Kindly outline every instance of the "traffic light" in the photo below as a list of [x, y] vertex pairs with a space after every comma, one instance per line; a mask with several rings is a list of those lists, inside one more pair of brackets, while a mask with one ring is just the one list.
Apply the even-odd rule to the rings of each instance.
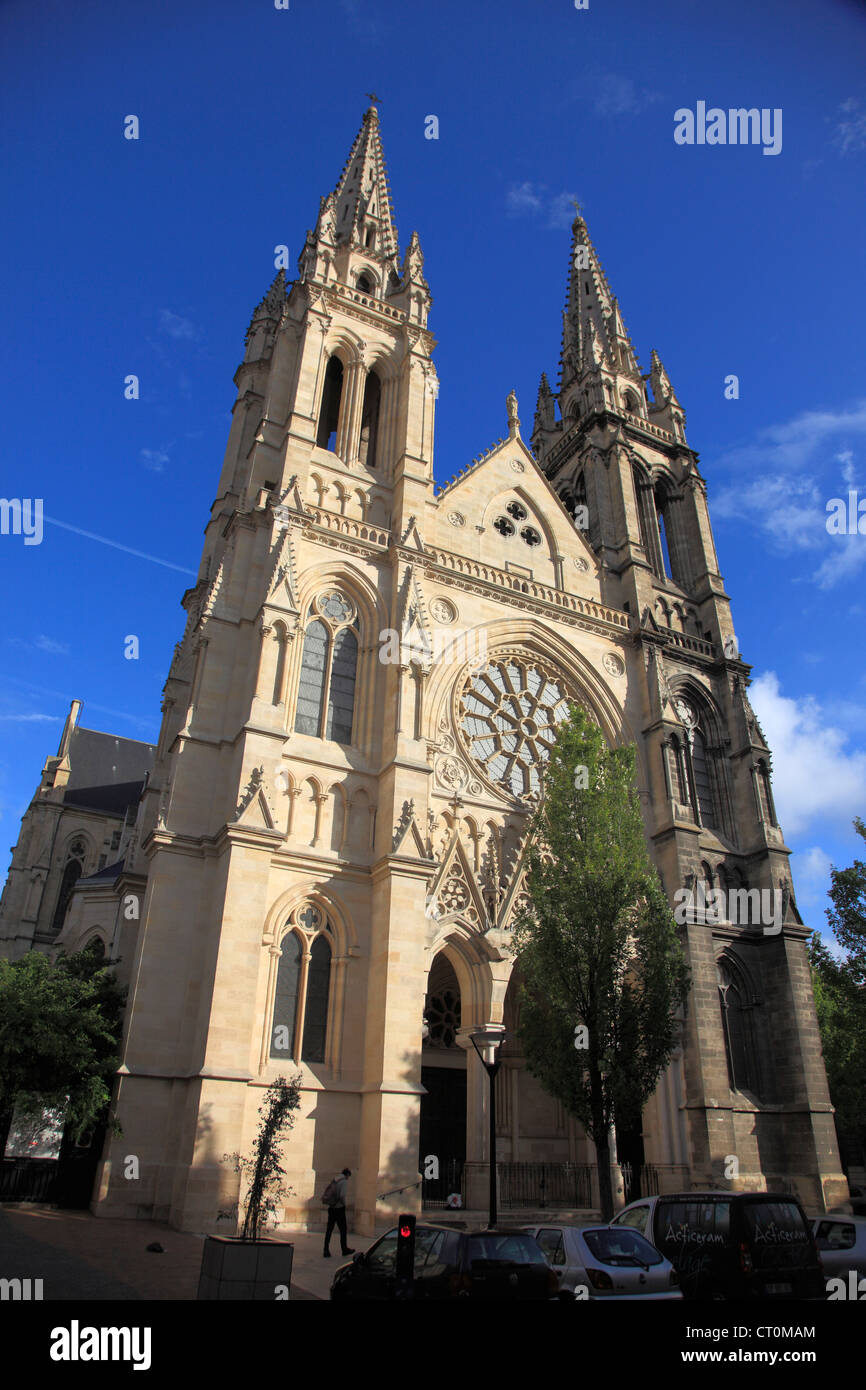
[[411, 1214], [401, 1214], [398, 1218], [398, 1234], [395, 1272], [398, 1283], [405, 1281], [411, 1282], [414, 1274], [414, 1260], [416, 1217]]

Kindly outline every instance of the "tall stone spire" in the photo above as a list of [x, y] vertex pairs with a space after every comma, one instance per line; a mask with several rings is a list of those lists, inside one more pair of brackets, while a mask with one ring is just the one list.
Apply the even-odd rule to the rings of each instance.
[[379, 257], [397, 256], [398, 250], [398, 235], [392, 216], [391, 198], [380, 134], [377, 107], [373, 103], [364, 114], [361, 126], [334, 192], [336, 238], [338, 242], [348, 242], [357, 248], [371, 249]]
[[616, 375], [627, 377], [635, 381], [642, 396], [643, 388], [639, 366], [616, 299], [613, 295], [590, 237], [585, 219], [579, 213], [573, 222], [568, 289], [563, 322], [561, 393], [586, 372], [603, 366]]

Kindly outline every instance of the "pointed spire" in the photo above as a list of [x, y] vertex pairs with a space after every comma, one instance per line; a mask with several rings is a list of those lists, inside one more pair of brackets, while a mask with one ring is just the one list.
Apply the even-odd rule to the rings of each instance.
[[390, 192], [380, 134], [377, 107], [373, 103], [364, 114], [361, 126], [334, 192], [335, 232], [337, 241], [367, 247], [368, 237], [372, 233], [370, 248], [374, 254], [387, 257], [396, 255], [398, 248], [397, 231], [393, 223]]
[[412, 283], [426, 290], [430, 290], [423, 273], [424, 258], [417, 231], [413, 231], [410, 238], [404, 258], [403, 267], [403, 284]]
[[562, 387], [566, 386], [580, 373], [600, 365], [640, 380], [639, 367], [616, 299], [613, 295], [590, 237], [585, 219], [578, 213], [572, 227], [571, 262], [566, 306], [563, 321], [562, 362]]
[[661, 408], [671, 403], [680, 406], [678, 399], [672, 387], [668, 376], [657, 351], [653, 349], [651, 353], [651, 367], [650, 380], [655, 406]]
[[533, 432], [540, 429], [548, 430], [553, 429], [555, 424], [554, 415], [554, 396], [549, 384], [546, 373], [542, 371], [538, 392]]

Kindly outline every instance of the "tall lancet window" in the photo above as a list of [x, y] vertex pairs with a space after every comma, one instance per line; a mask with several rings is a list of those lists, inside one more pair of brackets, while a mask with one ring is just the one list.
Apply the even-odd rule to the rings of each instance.
[[358, 655], [358, 618], [354, 606], [348, 598], [335, 589], [319, 594], [309, 610], [305, 634], [296, 708], [295, 731], [345, 744], [351, 744]]
[[692, 758], [695, 790], [702, 824], [709, 829], [715, 829], [718, 825], [710, 769], [707, 755], [706, 740], [700, 727], [694, 727], [692, 739]]
[[74, 887], [83, 872], [87, 848], [85, 841], [79, 838], [74, 840], [70, 845], [61, 881], [60, 889], [51, 930], [59, 931], [64, 923]]
[[722, 1024], [729, 1083], [732, 1089], [751, 1092], [759, 1097], [763, 1091], [755, 1027], [755, 1006], [750, 998], [745, 979], [730, 960], [722, 959], [717, 966], [717, 973]]
[[331, 356], [326, 368], [316, 443], [320, 447], [333, 451], [335, 447], [338, 427], [343, 386], [343, 364], [337, 356]]
[[379, 379], [375, 371], [370, 371], [367, 376], [363, 402], [359, 454], [360, 463], [371, 469], [377, 467], [377, 444], [381, 387]]
[[318, 906], [308, 903], [292, 911], [281, 946], [275, 986], [269, 1053], [270, 1058], [320, 1063], [325, 1061], [326, 1054], [333, 929], [328, 917]]

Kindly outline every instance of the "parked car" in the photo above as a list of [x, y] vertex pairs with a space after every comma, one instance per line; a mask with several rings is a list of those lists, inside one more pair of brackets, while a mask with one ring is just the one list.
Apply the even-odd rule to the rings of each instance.
[[672, 1262], [679, 1275], [685, 1298], [731, 1299], [735, 1298], [826, 1299], [824, 1273], [810, 1224], [798, 1200], [789, 1194], [729, 1192], [691, 1192], [648, 1197], [630, 1203], [610, 1223], [613, 1229], [627, 1228], [638, 1231]]
[[560, 1291], [584, 1299], [613, 1298], [636, 1301], [682, 1299], [679, 1278], [671, 1262], [636, 1231], [624, 1227], [614, 1230], [609, 1226], [582, 1227], [551, 1225], [524, 1227], [525, 1231], [533, 1236], [557, 1277]]
[[815, 1220], [813, 1227], [813, 1233], [827, 1280], [840, 1277], [847, 1281], [850, 1271], [854, 1271], [858, 1279], [866, 1274], [866, 1216], [852, 1216], [830, 1213]]
[[[547, 1300], [559, 1298], [559, 1282], [533, 1238], [520, 1231], [483, 1230], [466, 1232], [420, 1223], [416, 1228], [412, 1298], [417, 1299]], [[366, 1252], [357, 1252], [351, 1262], [337, 1269], [331, 1288], [331, 1299], [393, 1300], [397, 1294], [396, 1263], [398, 1232], [396, 1227], [378, 1239]]]

